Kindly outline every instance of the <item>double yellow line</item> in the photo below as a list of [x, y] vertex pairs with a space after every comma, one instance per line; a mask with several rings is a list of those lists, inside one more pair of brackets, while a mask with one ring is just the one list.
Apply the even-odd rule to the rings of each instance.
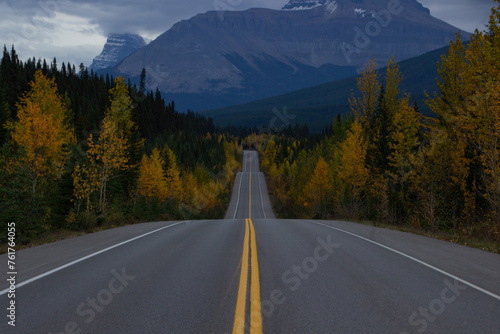
[[[250, 334], [263, 334], [262, 323], [259, 274], [257, 251], [255, 231], [251, 216], [251, 155], [250, 157], [249, 195], [249, 218], [245, 220], [245, 233], [243, 249], [243, 253], [241, 261], [241, 271], [236, 309], [233, 330], [233, 334], [244, 334], [245, 329], [246, 309], [247, 300], [248, 272], [251, 268], [250, 297]], [[250, 269], [249, 266], [249, 254], [250, 256]]]

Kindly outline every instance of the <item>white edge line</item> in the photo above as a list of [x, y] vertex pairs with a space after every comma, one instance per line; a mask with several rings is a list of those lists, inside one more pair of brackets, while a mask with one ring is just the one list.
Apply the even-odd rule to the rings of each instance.
[[358, 235], [338, 228], [317, 222], [316, 221], [308, 220], [310, 222], [342, 232], [358, 238], [366, 241], [386, 249], [405, 257], [438, 272], [464, 284], [483, 293], [492, 297], [500, 301], [500, 296], [495, 294], [476, 285], [458, 277], [445, 271], [431, 265], [418, 259], [411, 256], [389, 247], [374, 241]]
[[261, 185], [260, 176], [261, 172], [258, 173], [259, 188], [261, 203], [262, 208], [264, 216], [264, 219], [267, 219], [264, 208], [262, 194], [261, 189]]
[[233, 219], [235, 219], [235, 218], [239, 204], [240, 198], [241, 185], [243, 176], [243, 171], [237, 174], [240, 174], [240, 180], [238, 192], [237, 202], [235, 207], [234, 216], [233, 214]]
[[[119, 243], [81, 258], [56, 268], [44, 273], [22, 282], [18, 284], [16, 284], [16, 288], [18, 288], [33, 282], [47, 276], [78, 263], [95, 256], [120, 246], [141, 238], [146, 236], [171, 227], [188, 222], [189, 221], [183, 221], [181, 222], [175, 223], [155, 230], [133, 238]], [[0, 296], [3, 295], [9, 291], [9, 287], [7, 289], [0, 291]]]

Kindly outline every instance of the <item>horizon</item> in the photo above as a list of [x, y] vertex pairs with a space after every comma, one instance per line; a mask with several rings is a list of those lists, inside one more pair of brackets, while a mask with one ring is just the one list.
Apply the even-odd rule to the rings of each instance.
[[[172, 1], [164, 2], [149, 0], [139, 4], [127, 1], [101, 3], [97, 1], [87, 0], [76, 3], [69, 0], [50, 0], [37, 2], [31, 0], [20, 3], [13, 1], [0, 2], [0, 37], [0, 44], [6, 45], [9, 50], [13, 44], [21, 60], [32, 58], [52, 60], [55, 56], [59, 63], [83, 64], [88, 67], [96, 56], [100, 54], [110, 33], [134, 33], [148, 39], [153, 40], [180, 21], [211, 10], [231, 10], [240, 11], [257, 7], [281, 9], [289, 0], [281, 0], [266, 1], [260, 0], [235, 0], [198, 1], [194, 4], [184, 5]], [[463, 0], [457, 1], [447, 0], [438, 4], [430, 0], [419, 0], [421, 4], [430, 9], [431, 15], [467, 32], [471, 32], [475, 29], [484, 30], [491, 10], [495, 3], [491, 0]], [[162, 15], [166, 11], [170, 15]]]

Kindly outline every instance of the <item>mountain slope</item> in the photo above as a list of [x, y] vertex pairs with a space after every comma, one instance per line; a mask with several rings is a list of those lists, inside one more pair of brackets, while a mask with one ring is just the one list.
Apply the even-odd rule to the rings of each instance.
[[[308, 124], [311, 130], [316, 132], [321, 131], [328, 126], [336, 115], [349, 112], [349, 99], [352, 93], [358, 94], [357, 81], [358, 75], [349, 78], [300, 90], [290, 93], [245, 104], [206, 111], [201, 114], [214, 118], [215, 122], [220, 125], [230, 124], [235, 126], [242, 125], [270, 128], [270, 122], [276, 117], [275, 108], [281, 112], [285, 107], [287, 116], [273, 125], [277, 127], [290, 124]], [[423, 114], [430, 115], [430, 111], [423, 102], [425, 98], [424, 90], [431, 95], [437, 90], [436, 79], [438, 77], [436, 64], [440, 61], [441, 56], [448, 51], [448, 46], [399, 63], [401, 71], [404, 77], [401, 84], [402, 90], [411, 94], [411, 101], [417, 101]], [[381, 68], [380, 73], [385, 73], [385, 68]]]
[[122, 60], [144, 46], [148, 43], [143, 37], [133, 34], [111, 34], [108, 38], [106, 43], [100, 55], [96, 56], [89, 68], [96, 71], [114, 66]]
[[125, 59], [113, 69], [113, 73], [127, 76], [137, 80], [143, 67], [147, 70], [149, 87], [158, 88], [175, 100], [178, 106], [202, 109], [251, 101], [351, 76], [370, 59], [376, 57], [382, 64], [391, 56], [400, 61], [447, 45], [458, 29], [431, 16], [428, 10], [415, 0], [402, 0], [398, 6], [390, 5], [398, 1], [374, 0], [300, 1], [292, 0], [289, 5], [303, 10], [285, 10], [253, 9], [240, 12], [208, 12], [178, 23], [151, 43]]

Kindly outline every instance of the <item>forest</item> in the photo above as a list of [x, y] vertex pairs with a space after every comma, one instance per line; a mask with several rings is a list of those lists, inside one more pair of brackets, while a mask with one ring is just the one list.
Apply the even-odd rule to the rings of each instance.
[[[146, 91], [146, 71], [142, 73], [138, 87], [120, 77], [100, 76], [81, 66], [64, 63], [59, 67], [55, 58], [49, 65], [45, 60], [20, 61], [13, 46], [9, 52], [5, 46], [0, 66], [0, 152], [0, 218], [3, 225], [15, 220], [18, 231], [18, 243], [26, 243], [56, 230], [90, 231], [136, 222], [160, 220], [222, 218], [228, 204], [236, 171], [241, 170], [242, 148], [258, 149], [276, 215], [282, 218], [342, 219], [409, 227], [414, 231], [444, 232], [463, 244], [473, 239], [500, 243], [500, 7], [493, 8], [487, 31], [476, 31], [466, 44], [458, 34], [438, 64], [438, 91], [427, 94], [426, 104], [436, 116], [424, 117], [410, 95], [400, 89], [402, 75], [396, 62], [391, 58], [382, 74], [375, 60], [366, 66], [350, 99], [351, 113], [332, 117], [332, 123], [320, 134], [310, 134], [306, 126], [290, 126], [277, 132], [217, 127], [213, 120], [193, 112], [181, 113], [176, 111], [174, 102], [166, 103], [160, 92]], [[5, 242], [6, 234], [0, 234], [0, 243]]]
[[[237, 133], [238, 129], [220, 129], [214, 125], [213, 120], [192, 112], [180, 113], [175, 110], [174, 102], [166, 103], [159, 92], [145, 91], [146, 71], [142, 73], [139, 88], [120, 77], [98, 76], [82, 65], [78, 68], [68, 63], [58, 66], [56, 59], [49, 65], [45, 60], [30, 59], [21, 62], [13, 46], [10, 52], [4, 47], [0, 68], [0, 210], [2, 225], [12, 221], [17, 223], [18, 243], [27, 243], [47, 233], [59, 230], [89, 231], [142, 221], [177, 219], [212, 218], [222, 216], [229, 199], [234, 173], [240, 169], [241, 149], [237, 138], [227, 133]], [[0, 243], [5, 242], [6, 235], [2, 234]]]
[[351, 114], [337, 117], [320, 140], [312, 141], [307, 138], [296, 138], [280, 135], [256, 135], [246, 138], [248, 144], [258, 148], [262, 155], [261, 166], [267, 177], [268, 185], [276, 212], [286, 218], [347, 219], [410, 227], [416, 230], [449, 233], [462, 243], [474, 238], [496, 241], [500, 241], [500, 7], [492, 10], [488, 28], [485, 32], [476, 31], [467, 45], [458, 35], [438, 64], [438, 92], [427, 95], [426, 103], [436, 117], [423, 117], [409, 95], [398, 88], [402, 77], [396, 62], [389, 59], [385, 76], [381, 76], [374, 61], [367, 65], [358, 81], [358, 91], [353, 93], [350, 100]]

